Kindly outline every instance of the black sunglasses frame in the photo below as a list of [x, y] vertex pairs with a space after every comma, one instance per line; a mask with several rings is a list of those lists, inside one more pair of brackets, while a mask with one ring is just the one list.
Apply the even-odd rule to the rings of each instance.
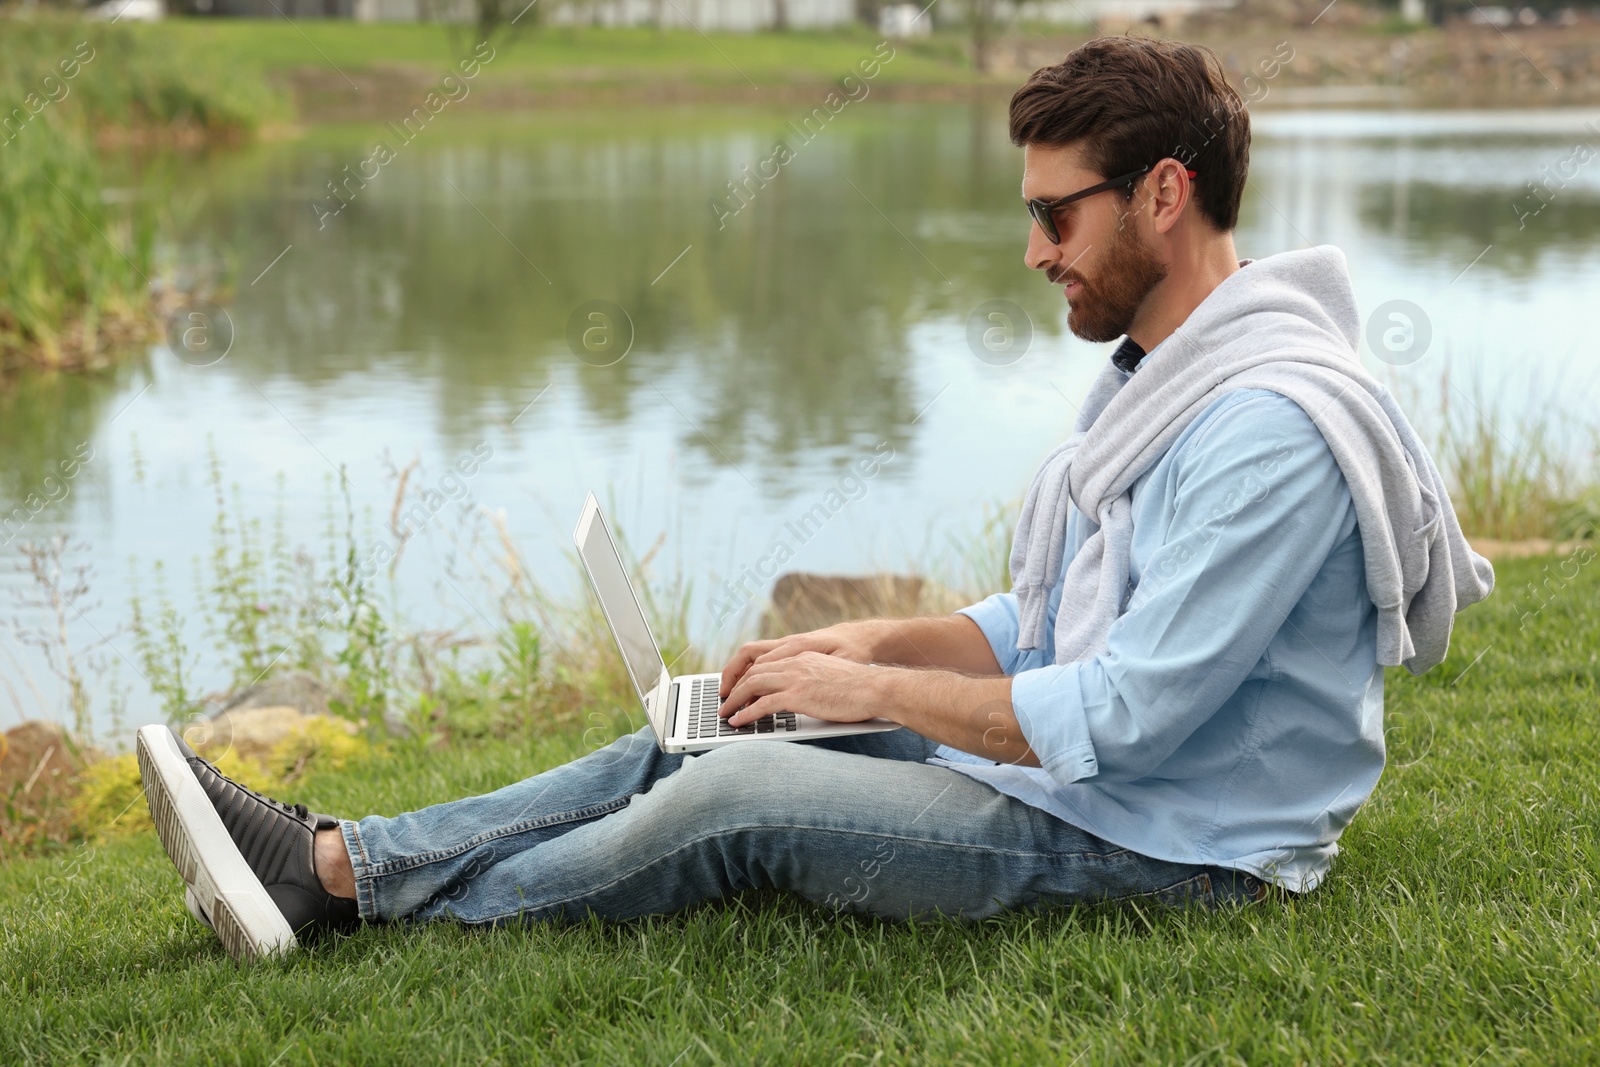
[[[1155, 163], [1054, 200], [1034, 198], [1026, 202], [1028, 212], [1052, 244], [1061, 244], [1061, 237], [1055, 223], [1054, 214], [1056, 210], [1080, 199], [1106, 191], [1130, 186], [1137, 180], [1154, 169]], [[1198, 176], [1194, 169], [1185, 169], [1192, 180]]]

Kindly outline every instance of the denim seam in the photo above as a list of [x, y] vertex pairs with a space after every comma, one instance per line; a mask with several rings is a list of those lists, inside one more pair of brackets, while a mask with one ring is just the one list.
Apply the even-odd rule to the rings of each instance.
[[680, 852], [729, 835], [757, 830], [815, 830], [877, 840], [886, 840], [958, 849], [985, 854], [1056, 859], [1067, 857], [1105, 859], [1130, 854], [1132, 850], [1122, 849], [1110, 853], [1080, 852], [1043, 852], [1035, 850], [1002, 849], [984, 845], [941, 841], [937, 839], [908, 837], [855, 830], [787, 824], [763, 824], [725, 829], [665, 852], [602, 885], [588, 887], [580, 893], [541, 904], [537, 910], [524, 907], [483, 917], [479, 923], [497, 923], [533, 910], [548, 911], [584, 897], [601, 893], [675, 856]]
[[1160, 888], [1115, 896], [1107, 896], [1100, 902], [1107, 903], [1120, 903], [1135, 902], [1152, 898], [1158, 898], [1179, 888], [1194, 883], [1202, 883], [1201, 904], [1208, 909], [1214, 909], [1216, 904], [1215, 887], [1208, 872], [1204, 871]]
[[628, 796], [602, 804], [541, 817], [514, 824], [476, 836], [450, 849], [419, 853], [405, 858], [368, 865], [369, 877], [381, 877], [410, 872], [419, 868], [458, 857], [485, 844], [535, 830], [570, 822], [583, 821], [615, 812], [626, 806], [632, 798]]
[[357, 893], [358, 915], [365, 919], [376, 918], [378, 914], [375, 887], [369, 874], [370, 864], [360, 832], [358, 823], [354, 821], [340, 821], [341, 835], [345, 842], [347, 854], [349, 850], [349, 844], [353, 839], [359, 856], [359, 865], [352, 861], [353, 877]]

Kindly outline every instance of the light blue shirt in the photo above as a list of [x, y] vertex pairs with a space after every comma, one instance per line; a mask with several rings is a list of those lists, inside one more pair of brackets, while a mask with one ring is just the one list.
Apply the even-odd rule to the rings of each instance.
[[[1341, 470], [1311, 419], [1293, 401], [1261, 389], [1226, 393], [1201, 414], [1132, 489], [1131, 599], [1109, 632], [1106, 652], [1086, 661], [1056, 666], [1052, 635], [1065, 577], [1050, 593], [1047, 647], [1019, 653], [1015, 595], [1000, 593], [961, 611], [981, 628], [1012, 685], [1013, 705], [1023, 734], [1043, 767], [1004, 766], [945, 746], [934, 759], [1124, 848], [1159, 859], [1242, 869], [1293, 891], [1308, 891], [1327, 875], [1341, 833], [1373, 790], [1384, 766], [1383, 671], [1376, 661], [1377, 613], [1366, 592], [1364, 557], [1351, 496]], [[1096, 527], [1074, 507], [1070, 511], [1063, 568]]]

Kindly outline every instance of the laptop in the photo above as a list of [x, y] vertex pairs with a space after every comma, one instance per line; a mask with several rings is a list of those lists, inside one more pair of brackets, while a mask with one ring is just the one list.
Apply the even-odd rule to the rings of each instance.
[[797, 741], [895, 730], [900, 725], [882, 718], [852, 723], [834, 723], [797, 713], [784, 711], [735, 729], [717, 713], [720, 705], [720, 673], [670, 676], [596, 498], [592, 492], [587, 497], [574, 536], [579, 555], [661, 749], [667, 752], [697, 752], [745, 741]]

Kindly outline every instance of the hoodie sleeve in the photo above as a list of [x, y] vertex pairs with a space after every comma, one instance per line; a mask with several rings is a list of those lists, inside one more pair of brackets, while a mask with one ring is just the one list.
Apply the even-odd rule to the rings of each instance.
[[[1316, 426], [1294, 402], [1275, 394], [1254, 391], [1221, 399], [1174, 452], [1175, 493], [1155, 506], [1166, 509], [1166, 536], [1144, 562], [1126, 612], [1112, 625], [1104, 653], [1075, 664], [1023, 666], [1014, 677], [1011, 699], [1022, 730], [1047, 773], [1063, 784], [1084, 780], [1131, 781], [1152, 773], [1227, 701], [1262, 662], [1269, 645], [1353, 521], [1353, 504], [1342, 473]], [[984, 617], [999, 631], [1005, 621], [998, 606]]]
[[[1056, 617], [1063, 591], [1063, 583], [1059, 580], [1049, 595], [1046, 611], [1045, 644], [1040, 648], [1020, 652], [1017, 646], [1020, 631], [1018, 603], [1015, 594], [1010, 592], [994, 594], [979, 603], [960, 609], [956, 613], [969, 617], [984, 634], [1003, 673], [1011, 675], [1053, 663], [1054, 647], [1053, 637]], [[1073, 555], [1074, 526], [1079, 520], [1075, 508], [1071, 514], [1066, 539], [1068, 547], [1062, 567], [1063, 576]]]

